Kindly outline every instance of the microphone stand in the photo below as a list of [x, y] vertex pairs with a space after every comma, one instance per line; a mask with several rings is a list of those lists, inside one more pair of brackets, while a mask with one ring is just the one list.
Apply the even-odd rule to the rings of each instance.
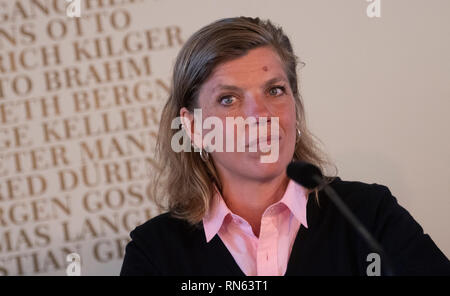
[[323, 178], [315, 174], [312, 175], [313, 180], [319, 184], [319, 186], [322, 186], [325, 192], [338, 209], [363, 238], [374, 252], [378, 253], [382, 259], [381, 267], [385, 266], [384, 270], [387, 276], [394, 276], [392, 265], [387, 255], [380, 244], [376, 240], [368, 231], [364, 226], [337, 194], [333, 188], [324, 182]]

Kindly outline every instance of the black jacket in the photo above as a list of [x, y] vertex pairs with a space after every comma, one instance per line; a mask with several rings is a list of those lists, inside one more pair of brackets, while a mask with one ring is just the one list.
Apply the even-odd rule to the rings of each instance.
[[[244, 275], [225, 246], [217, 235], [207, 244], [202, 223], [193, 226], [182, 220], [174, 218], [166, 213], [151, 219], [131, 232], [131, 240], [127, 246], [120, 275]], [[405, 209], [400, 206], [387, 187], [380, 185], [346, 181], [336, 178], [331, 185], [355, 214], [381, 244], [391, 260], [396, 275], [450, 275], [450, 262], [421, 227]], [[319, 205], [312, 192], [308, 198], [307, 209], [308, 228], [300, 226], [288, 263], [286, 275], [366, 275], [369, 264], [366, 257], [372, 252], [359, 235], [331, 202], [323, 191], [319, 191]]]

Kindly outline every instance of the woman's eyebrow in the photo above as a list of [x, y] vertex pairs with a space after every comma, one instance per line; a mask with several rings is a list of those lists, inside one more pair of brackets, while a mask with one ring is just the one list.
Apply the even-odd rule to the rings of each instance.
[[[224, 90], [239, 91], [242, 89], [236, 86], [232, 85], [217, 84], [212, 90], [213, 93], [219, 90]], [[280, 81], [287, 82], [285, 78], [282, 76], [277, 76], [268, 80], [263, 84], [263, 88], [265, 88], [275, 83]]]
[[273, 84], [277, 82], [284, 81], [282, 82], [287, 82], [285, 78], [282, 76], [277, 76], [275, 77], [270, 79], [264, 83], [264, 88], [268, 87]]

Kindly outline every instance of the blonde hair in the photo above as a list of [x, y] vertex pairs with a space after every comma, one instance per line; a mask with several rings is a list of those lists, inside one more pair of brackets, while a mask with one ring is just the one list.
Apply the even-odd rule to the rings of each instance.
[[[186, 220], [192, 224], [199, 223], [209, 208], [211, 199], [215, 192], [214, 184], [221, 192], [222, 186], [213, 162], [211, 158], [204, 162], [196, 152], [174, 152], [171, 148], [171, 139], [181, 128], [171, 129], [172, 120], [178, 116], [181, 108], [186, 107], [191, 113], [196, 106], [200, 88], [217, 66], [225, 62], [245, 55], [249, 50], [263, 46], [269, 46], [277, 52], [283, 63], [295, 101], [297, 126], [302, 135], [296, 143], [293, 159], [309, 162], [317, 166], [324, 172], [327, 166], [331, 163], [318, 147], [319, 141], [308, 130], [306, 124], [304, 106], [298, 89], [296, 68], [300, 62], [294, 53], [290, 41], [281, 28], [274, 25], [268, 20], [264, 21], [258, 18], [242, 17], [219, 19], [202, 28], [193, 34], [185, 43], [178, 55], [174, 67], [169, 98], [162, 111], [155, 153], [155, 160], [162, 169], [154, 174], [153, 197], [156, 204], [162, 209], [170, 212], [173, 216]], [[319, 190], [315, 188], [316, 198]], [[332, 177], [327, 178], [331, 181]]]

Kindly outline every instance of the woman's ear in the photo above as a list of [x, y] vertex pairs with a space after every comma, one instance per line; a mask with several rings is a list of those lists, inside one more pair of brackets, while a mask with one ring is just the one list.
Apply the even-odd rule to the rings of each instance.
[[[186, 107], [182, 107], [180, 110], [180, 117], [183, 129], [184, 129], [186, 133], [189, 137], [191, 142], [191, 145], [194, 144], [196, 148], [203, 148], [202, 139], [202, 135], [198, 133], [197, 129], [195, 129], [195, 125], [194, 116]], [[200, 133], [202, 129], [200, 128]], [[196, 124], [200, 124], [202, 123], [198, 123]]]

